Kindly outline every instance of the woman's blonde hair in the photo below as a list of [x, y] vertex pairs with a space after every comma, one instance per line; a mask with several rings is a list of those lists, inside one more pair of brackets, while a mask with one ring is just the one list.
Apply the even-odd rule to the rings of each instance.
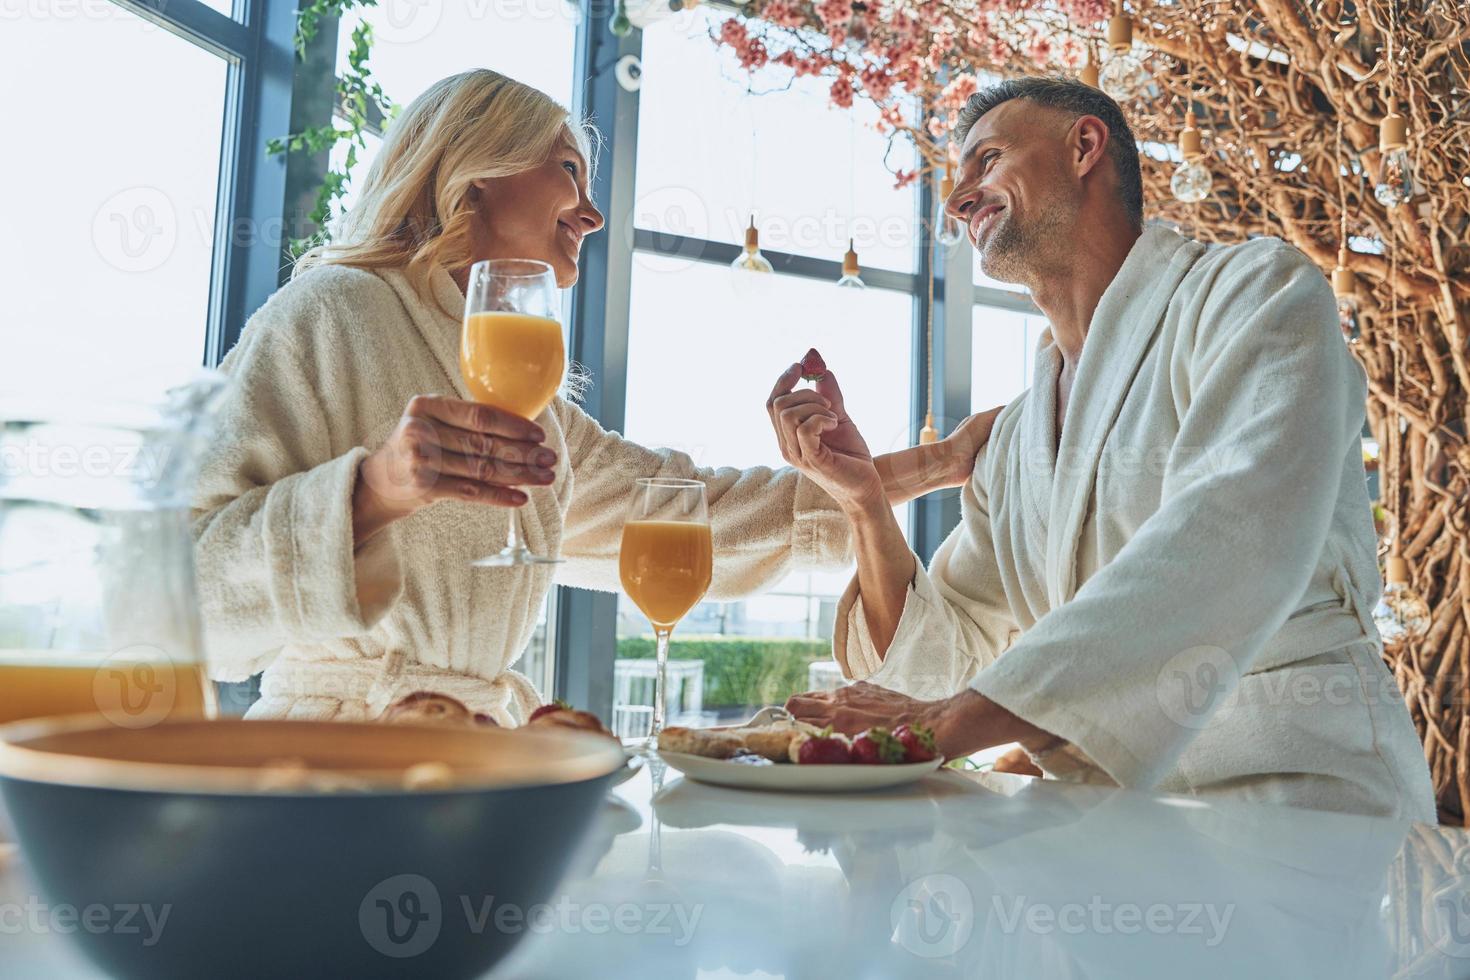
[[518, 174], [543, 163], [563, 131], [568, 131], [591, 167], [595, 131], [585, 124], [573, 124], [567, 110], [541, 91], [488, 69], [476, 69], [442, 79], [418, 97], [393, 121], [381, 150], [369, 170], [356, 204], [343, 217], [336, 241], [307, 250], [294, 265], [293, 277], [318, 264], [342, 264], [366, 269], [401, 268], [419, 293], [426, 296], [429, 273], [437, 267], [455, 271], [471, 260], [469, 230], [474, 211], [467, 197], [474, 180]]

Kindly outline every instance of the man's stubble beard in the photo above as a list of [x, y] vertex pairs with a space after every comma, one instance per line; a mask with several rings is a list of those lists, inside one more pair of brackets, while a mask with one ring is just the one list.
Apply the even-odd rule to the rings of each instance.
[[1018, 284], [1031, 288], [1040, 274], [1057, 266], [1063, 257], [1056, 253], [1065, 247], [1069, 228], [1074, 227], [1073, 215], [1063, 203], [1056, 202], [1046, 206], [1033, 221], [1024, 225], [1008, 207], [1003, 213], [999, 225], [992, 232], [981, 248], [981, 268], [986, 275], [999, 281]]

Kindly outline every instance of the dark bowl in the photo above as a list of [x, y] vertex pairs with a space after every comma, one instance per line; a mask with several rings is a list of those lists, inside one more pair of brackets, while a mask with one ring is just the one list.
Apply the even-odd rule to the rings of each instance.
[[[599, 736], [559, 731], [458, 730], [342, 723], [213, 721], [171, 723], [131, 731], [91, 719], [20, 723], [0, 730], [0, 784], [24, 857], [49, 903], [78, 910], [75, 938], [98, 966], [118, 977], [469, 977], [481, 975], [507, 954], [557, 887], [598, 811], [611, 775], [625, 760], [620, 746]], [[452, 788], [404, 790], [404, 769], [423, 762], [442, 762], [453, 772]], [[300, 786], [300, 764], [263, 779], [269, 765], [299, 759], [309, 773], [339, 773], [347, 787]]]

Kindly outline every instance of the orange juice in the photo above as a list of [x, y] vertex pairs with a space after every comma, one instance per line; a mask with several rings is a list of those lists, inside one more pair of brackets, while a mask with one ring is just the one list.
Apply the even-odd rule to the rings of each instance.
[[620, 555], [620, 576], [625, 591], [656, 628], [670, 629], [702, 599], [709, 587], [712, 575], [712, 540], [709, 524], [671, 521], [629, 521], [624, 527]]
[[0, 651], [0, 723], [67, 714], [99, 714], [123, 727], [138, 728], [166, 720], [211, 717], [215, 712], [214, 690], [201, 665], [176, 665], [167, 661], [138, 660], [102, 654], [83, 655], [54, 651]]
[[515, 413], [524, 418], [533, 419], [553, 400], [562, 381], [565, 362], [565, 350], [561, 326], [555, 319], [508, 312], [480, 312], [467, 317], [462, 334], [460, 361], [463, 379], [475, 400]]

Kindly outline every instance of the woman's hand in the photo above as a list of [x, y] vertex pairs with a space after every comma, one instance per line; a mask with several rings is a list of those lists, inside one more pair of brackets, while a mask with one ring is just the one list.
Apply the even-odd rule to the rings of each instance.
[[887, 492], [888, 502], [895, 506], [937, 490], [965, 485], [972, 475], [978, 453], [988, 441], [996, 418], [1004, 406], [970, 416], [961, 423], [951, 435], [933, 444], [916, 446], [879, 456], [875, 461]]
[[557, 454], [541, 445], [546, 435], [538, 425], [498, 408], [450, 397], [421, 395], [410, 400], [397, 427], [385, 443], [362, 462], [353, 496], [354, 541], [359, 546], [379, 530], [439, 499], [455, 499], [495, 506], [518, 507], [527, 502], [527, 495], [515, 487], [552, 484]]
[[795, 362], [779, 377], [767, 403], [767, 409], [777, 436], [783, 459], [819, 484], [848, 514], [859, 513], [885, 499], [884, 485], [865, 441], [846, 412], [841, 390], [833, 373], [829, 370], [817, 381], [815, 389], [793, 390], [801, 377], [801, 365]]

